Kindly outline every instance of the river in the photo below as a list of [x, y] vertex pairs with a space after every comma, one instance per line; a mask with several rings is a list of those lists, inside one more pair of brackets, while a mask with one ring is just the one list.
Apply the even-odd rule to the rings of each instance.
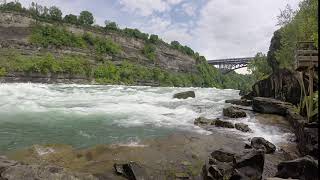
[[[200, 116], [211, 118], [222, 117], [222, 109], [231, 105], [225, 103], [224, 100], [240, 98], [238, 90], [209, 88], [186, 88], [152, 87], [109, 86], [95, 85], [38, 84], [23, 83], [15, 84], [0, 84], [0, 153], [27, 147], [36, 144], [67, 144], [77, 148], [86, 148], [100, 144], [122, 144], [130, 146], [138, 146], [143, 139], [162, 137], [179, 132], [191, 132], [206, 135], [211, 133], [193, 125], [194, 119]], [[250, 112], [249, 117], [234, 120], [230, 119], [225, 120], [247, 123], [254, 133], [243, 133], [234, 129], [230, 130], [216, 128], [218, 132], [236, 134], [245, 141], [251, 137], [260, 136], [276, 144], [286, 142], [291, 133], [284, 133], [281, 128], [271, 124], [261, 123], [256, 119], [254, 114]], [[173, 94], [188, 90], [194, 90], [197, 98], [184, 100], [172, 99]]]

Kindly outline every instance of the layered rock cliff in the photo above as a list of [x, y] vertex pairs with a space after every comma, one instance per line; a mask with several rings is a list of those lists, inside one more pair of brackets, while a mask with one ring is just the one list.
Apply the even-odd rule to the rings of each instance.
[[[152, 62], [141, 52], [147, 43], [144, 40], [136, 38], [128, 37], [116, 32], [102, 32], [92, 28], [78, 27], [74, 25], [70, 25], [62, 24], [66, 29], [74, 34], [79, 35], [89, 32], [97, 37], [106, 38], [110, 39], [121, 46], [122, 51], [115, 55], [109, 55], [105, 54], [102, 58], [111, 61], [115, 64], [121, 64], [124, 60], [128, 60], [133, 63], [140, 64], [147, 67], [157, 67], [170, 72], [179, 73], [197, 73], [196, 62], [194, 58], [174, 49], [163, 43], [160, 43], [155, 46], [155, 58]], [[32, 33], [32, 28], [35, 23], [39, 23], [30, 17], [16, 13], [12, 13], [0, 12], [0, 50], [9, 49], [13, 49], [24, 55], [31, 55], [38, 54], [42, 52], [49, 52], [57, 56], [70, 55], [79, 55], [83, 56], [94, 64], [97, 60], [95, 52], [89, 49], [85, 49], [68, 47], [56, 47], [50, 46], [46, 48], [30, 43], [30, 37]], [[41, 22], [40, 24], [52, 25], [53, 24]], [[12, 77], [12, 74], [7, 74]]]

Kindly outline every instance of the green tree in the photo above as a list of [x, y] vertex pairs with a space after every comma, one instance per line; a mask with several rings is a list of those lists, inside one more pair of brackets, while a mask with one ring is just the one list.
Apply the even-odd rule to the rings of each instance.
[[267, 59], [266, 55], [260, 52], [258, 53], [257, 53], [253, 61], [251, 61], [248, 65], [248, 70], [251, 71], [252, 74], [256, 80], [261, 80], [265, 78], [272, 73], [272, 70], [267, 61]]
[[115, 22], [105, 21], [105, 28], [106, 30], [117, 31], [119, 30], [118, 26]]
[[302, 0], [299, 5], [299, 9], [296, 11], [292, 11], [288, 5], [285, 10], [281, 11], [280, 16], [278, 16], [279, 25], [281, 26], [280, 30], [281, 36], [280, 34], [281, 40], [280, 38], [281, 45], [280, 49], [275, 52], [276, 59], [282, 69], [283, 68], [294, 69], [294, 63], [295, 57], [294, 59], [296, 45], [298, 41], [311, 41], [315, 42], [315, 46], [318, 47], [318, 0]]
[[158, 35], [151, 34], [149, 38], [149, 41], [154, 44], [158, 43], [159, 39]]
[[50, 19], [56, 21], [61, 21], [62, 19], [62, 14], [61, 10], [57, 7], [55, 6], [51, 6], [53, 7], [50, 7], [49, 11]]
[[78, 24], [78, 19], [76, 15], [70, 14], [68, 15], [66, 15], [63, 19], [64, 22], [71, 24]]
[[80, 14], [79, 18], [79, 22], [81, 25], [90, 26], [94, 23], [94, 18], [91, 12], [87, 11], [82, 11]]
[[173, 41], [170, 43], [171, 47], [173, 47], [175, 49], [180, 49], [181, 45], [178, 41]]
[[4, 4], [0, 4], [0, 10], [12, 11], [21, 12], [23, 9], [21, 3], [17, 2], [19, 1], [16, 1], [7, 3], [5, 2]]

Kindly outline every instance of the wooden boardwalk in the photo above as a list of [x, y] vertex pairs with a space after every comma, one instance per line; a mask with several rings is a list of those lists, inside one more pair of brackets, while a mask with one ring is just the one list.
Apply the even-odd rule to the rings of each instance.
[[318, 68], [318, 62], [319, 64], [318, 57], [318, 51], [316, 47], [314, 46], [314, 42], [304, 41], [302, 42], [298, 42], [295, 54], [296, 68], [297, 71], [306, 71], [311, 68]]

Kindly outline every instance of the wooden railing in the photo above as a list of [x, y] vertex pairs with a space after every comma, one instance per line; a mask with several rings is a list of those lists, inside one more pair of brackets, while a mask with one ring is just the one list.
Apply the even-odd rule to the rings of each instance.
[[296, 70], [300, 71], [304, 71], [310, 68], [316, 67], [317, 69], [318, 67], [318, 51], [316, 47], [314, 46], [314, 42], [311, 42], [308, 41], [304, 42], [298, 42], [295, 54], [296, 66]]

